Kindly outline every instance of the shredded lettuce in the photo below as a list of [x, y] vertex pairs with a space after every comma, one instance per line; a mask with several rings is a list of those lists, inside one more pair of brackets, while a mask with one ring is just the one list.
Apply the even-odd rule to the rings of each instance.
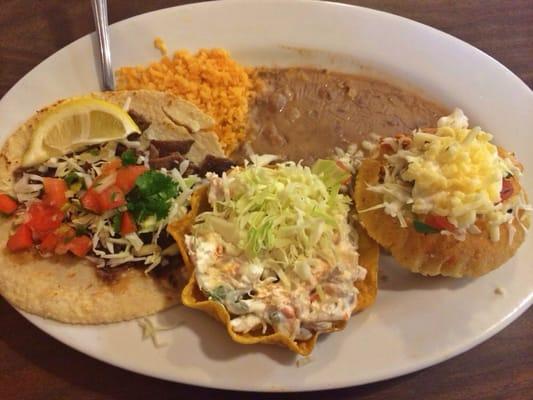
[[[197, 232], [215, 231], [221, 235], [225, 241], [238, 247], [251, 258], [260, 257], [278, 271], [278, 276], [282, 275], [282, 270], [289, 266], [300, 265], [299, 261], [314, 257], [320, 257], [335, 263], [335, 253], [331, 248], [344, 225], [349, 206], [349, 198], [339, 193], [339, 188], [342, 182], [349, 178], [350, 174], [337, 166], [334, 161], [320, 160], [311, 168], [290, 162], [278, 164], [274, 167], [266, 167], [253, 163], [222, 177], [209, 176], [210, 184], [209, 199], [213, 210], [200, 215], [195, 226]], [[307, 275], [303, 265], [300, 272]]]

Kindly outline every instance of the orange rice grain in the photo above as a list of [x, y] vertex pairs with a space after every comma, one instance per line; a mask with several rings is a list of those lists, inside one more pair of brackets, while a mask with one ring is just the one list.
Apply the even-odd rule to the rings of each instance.
[[220, 49], [202, 49], [193, 54], [186, 50], [176, 51], [172, 57], [165, 56], [147, 66], [123, 67], [116, 72], [118, 90], [152, 89], [168, 92], [188, 100], [213, 117], [216, 122], [214, 130], [218, 137], [224, 150], [229, 154], [245, 139], [248, 110], [248, 102], [252, 94], [254, 85], [252, 73], [232, 60], [227, 51]]

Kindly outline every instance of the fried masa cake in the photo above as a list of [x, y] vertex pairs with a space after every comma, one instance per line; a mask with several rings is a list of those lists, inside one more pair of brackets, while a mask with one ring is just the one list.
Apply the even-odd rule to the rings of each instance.
[[398, 263], [412, 271], [426, 275], [442, 275], [454, 277], [480, 276], [498, 267], [511, 258], [523, 241], [529, 224], [527, 197], [519, 181], [523, 168], [512, 154], [491, 143], [492, 136], [478, 127], [468, 128], [468, 118], [457, 108], [452, 114], [439, 120], [437, 129], [416, 130], [411, 134], [381, 139], [376, 156], [363, 161], [358, 171], [354, 195], [359, 221], [371, 237], [392, 254]]
[[182, 293], [182, 302], [186, 306], [204, 311], [223, 323], [232, 339], [241, 344], [261, 343], [282, 345], [299, 354], [308, 355], [312, 350], [319, 334], [343, 329], [354, 311], [358, 311], [370, 306], [376, 297], [377, 282], [378, 246], [361, 230], [357, 230], [348, 220], [350, 198], [339, 193], [339, 177], [346, 179], [345, 173], [334, 162], [321, 160], [320, 171], [289, 162], [270, 167], [262, 166], [260, 162], [235, 169], [226, 176], [208, 175], [209, 184], [196, 192], [191, 199], [191, 212], [181, 220], [169, 225], [169, 230], [177, 241], [190, 272], [190, 279]]

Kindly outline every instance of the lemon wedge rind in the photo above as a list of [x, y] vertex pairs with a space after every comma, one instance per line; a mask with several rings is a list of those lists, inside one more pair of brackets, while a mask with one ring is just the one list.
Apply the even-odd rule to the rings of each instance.
[[22, 159], [22, 167], [28, 167], [41, 163], [52, 157], [60, 156], [80, 149], [86, 146], [102, 143], [112, 140], [120, 140], [135, 132], [140, 132], [139, 128], [127, 112], [120, 107], [112, 103], [91, 97], [76, 97], [64, 101], [46, 110], [45, 114], [35, 127], [33, 131], [30, 144]]

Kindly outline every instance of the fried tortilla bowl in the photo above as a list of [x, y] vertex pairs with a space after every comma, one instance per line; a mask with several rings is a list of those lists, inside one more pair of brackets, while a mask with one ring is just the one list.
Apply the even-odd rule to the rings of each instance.
[[[359, 216], [359, 221], [371, 238], [375, 240], [391, 254], [399, 264], [413, 272], [429, 276], [442, 275], [452, 277], [476, 277], [487, 273], [503, 264], [512, 257], [525, 238], [526, 231], [520, 226], [520, 222], [515, 218], [512, 224], [515, 230], [514, 235], [510, 241], [510, 233], [509, 224], [501, 224], [500, 229], [500, 240], [496, 242], [491, 241], [487, 227], [483, 220], [479, 219], [477, 224], [482, 232], [476, 235], [467, 233], [464, 241], [460, 241], [450, 235], [432, 234], [426, 234], [418, 232], [414, 229], [413, 224], [408, 222], [408, 227], [402, 228], [398, 220], [385, 213], [383, 209], [378, 209], [361, 212], [384, 202], [381, 194], [367, 190], [367, 186], [377, 185], [384, 163], [384, 159], [377, 159], [364, 159], [359, 168], [353, 197]], [[525, 219], [522, 223], [529, 228], [529, 220]]]
[[[191, 200], [191, 211], [185, 217], [170, 224], [167, 229], [173, 236], [177, 242], [186, 266], [189, 278], [188, 282], [182, 292], [181, 296], [182, 302], [185, 306], [203, 311], [224, 324], [230, 337], [236, 342], [242, 344], [274, 344], [286, 347], [292, 351], [304, 356], [309, 355], [312, 351], [319, 336], [316, 332], [310, 339], [303, 341], [293, 340], [280, 333], [274, 333], [270, 327], [265, 334], [257, 330], [246, 334], [237, 333], [231, 329], [230, 320], [230, 315], [225, 307], [220, 303], [208, 299], [197, 285], [194, 272], [195, 267], [188, 256], [185, 241], [185, 236], [189, 231], [198, 213], [208, 210], [207, 193], [207, 187], [202, 187], [193, 194]], [[358, 312], [370, 306], [375, 300], [377, 293], [378, 267], [379, 247], [363, 230], [358, 228], [359, 241], [358, 245], [359, 257], [359, 264], [367, 270], [366, 278], [362, 281], [357, 281], [355, 285], [359, 291], [357, 305], [353, 312]], [[344, 329], [347, 323], [346, 321], [337, 321], [328, 333]]]
[[[12, 254], [5, 246], [11, 224], [11, 219], [1, 218], [0, 223], [0, 294], [14, 306], [27, 312], [66, 323], [95, 324], [127, 320], [159, 312], [180, 302], [179, 291], [185, 281], [178, 268], [163, 279], [156, 279], [135, 268], [125, 268], [111, 283], [98, 276], [95, 265], [86, 260], [65, 255], [43, 258], [35, 250]], [[174, 96], [155, 91], [139, 90], [131, 91], [96, 93], [90, 95], [123, 107], [128, 101], [130, 113], [134, 113], [137, 119], [148, 126], [142, 135], [152, 135], [151, 139], [168, 140], [178, 140], [194, 138], [195, 142], [188, 155], [191, 160], [204, 152], [211, 142], [218, 143], [210, 129], [214, 121], [194, 106]], [[35, 114], [21, 126], [6, 140], [0, 153], [0, 192], [11, 193], [14, 180], [13, 174], [20, 164], [31, 139], [33, 129], [48, 111], [57, 105], [52, 106]], [[214, 153], [222, 154], [219, 146]]]

